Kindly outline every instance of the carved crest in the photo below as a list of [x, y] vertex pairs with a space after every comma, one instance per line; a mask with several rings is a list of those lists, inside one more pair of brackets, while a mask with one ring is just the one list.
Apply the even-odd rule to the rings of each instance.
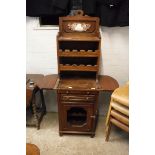
[[68, 25], [67, 25], [70, 30], [79, 32], [83, 32], [87, 31], [90, 27], [92, 25], [85, 23], [68, 23]]

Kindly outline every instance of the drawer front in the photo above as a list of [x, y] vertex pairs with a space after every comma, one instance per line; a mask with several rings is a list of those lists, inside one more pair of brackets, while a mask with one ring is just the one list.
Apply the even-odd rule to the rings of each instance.
[[[83, 131], [87, 132], [91, 131], [93, 126], [92, 126], [94, 122], [94, 114], [93, 105], [63, 105], [62, 107], [63, 111], [62, 109], [62, 115], [60, 115], [64, 117], [61, 117], [62, 121], [62, 129], [65, 131]], [[84, 113], [80, 113], [82, 112], [80, 111], [77, 112], [75, 109], [74, 113], [72, 110], [77, 108], [81, 108]]]
[[100, 92], [96, 91], [86, 91], [72, 90], [64, 90], [60, 89], [62, 90], [57, 90], [57, 93], [60, 94], [70, 94], [68, 95], [72, 94], [76, 95], [74, 94], [79, 95], [79, 94], [86, 95], [92, 95], [96, 94], [96, 95]]
[[95, 102], [96, 100], [96, 95], [92, 94], [93, 95], [83, 95], [79, 94], [81, 95], [77, 94], [67, 94], [69, 95], [65, 94], [61, 94], [61, 101], [64, 102]]

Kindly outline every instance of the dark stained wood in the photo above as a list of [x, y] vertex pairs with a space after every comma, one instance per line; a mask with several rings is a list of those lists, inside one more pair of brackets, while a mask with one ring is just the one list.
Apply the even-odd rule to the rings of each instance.
[[65, 36], [61, 36], [59, 37], [58, 35], [58, 41], [90, 41], [91, 42], [96, 41], [100, 41], [100, 38], [96, 37], [92, 37], [78, 36], [73, 36], [75, 37], [71, 36], [67, 36], [63, 37]]
[[[99, 18], [97, 17], [90, 17], [77, 14], [74, 16], [59, 17], [59, 32], [57, 36], [57, 46], [58, 66], [58, 70], [59, 76], [61, 79], [60, 75], [62, 71], [72, 71], [77, 72], [75, 71], [91, 72], [95, 72], [96, 76], [98, 75], [99, 67], [99, 60], [101, 48], [101, 39], [99, 31]], [[96, 62], [95, 63], [91, 60], [90, 62], [90, 58], [96, 58]], [[81, 62], [80, 64], [76, 62], [74, 58], [79, 58], [79, 62]], [[68, 63], [64, 61], [63, 57], [68, 58]], [[84, 29], [81, 31], [77, 30], [77, 28], [79, 28]], [[87, 59], [80, 59], [81, 57], [85, 58]], [[71, 63], [74, 62], [76, 63]]]
[[26, 78], [33, 79], [36, 81], [37, 81], [43, 78], [45, 76], [42, 74], [26, 74]]
[[[99, 31], [99, 18], [95, 17], [83, 16], [83, 13], [77, 13], [76, 16], [72, 16], [60, 17], [59, 24], [60, 31], [57, 36], [57, 49], [58, 75], [48, 75], [44, 76], [39, 74], [36, 78], [34, 74], [27, 77], [34, 82], [34, 86], [38, 86], [42, 93], [41, 95], [43, 98], [43, 89], [51, 90], [56, 89], [57, 91], [58, 113], [59, 115], [59, 134], [61, 137], [64, 133], [87, 134], [94, 138], [97, 121], [98, 115], [98, 103], [99, 91], [112, 91], [119, 86], [116, 80], [109, 76], [103, 76], [98, 75], [99, 71], [100, 63], [101, 43], [101, 39]], [[82, 27], [84, 31], [80, 31]], [[77, 27], [74, 25], [78, 25]]]
[[[97, 80], [99, 68], [99, 62], [101, 49], [100, 45], [101, 40], [99, 32], [99, 18], [95, 17], [83, 16], [83, 13], [77, 13], [76, 16], [68, 16], [59, 18], [59, 25], [60, 31], [57, 36], [57, 46], [58, 66], [58, 70], [59, 78], [56, 89], [57, 89], [58, 112], [59, 114], [59, 133], [61, 137], [64, 133], [87, 134], [94, 138], [98, 112], [98, 100], [99, 92], [97, 89]], [[83, 27], [85, 31], [77, 31], [75, 24], [79, 27]]]
[[33, 93], [30, 89], [26, 89], [26, 107], [27, 109], [30, 105], [31, 100], [32, 96], [32, 92]]
[[[58, 110], [59, 112], [59, 132], [60, 136], [61, 136], [66, 133], [84, 134], [91, 135], [89, 136], [94, 137], [95, 133], [95, 126], [98, 113], [97, 107], [98, 103], [98, 93], [100, 92], [94, 91], [85, 91], [82, 89], [78, 90], [58, 89], [60, 90], [57, 90]], [[86, 121], [82, 123], [78, 121], [76, 122], [68, 121], [69, 113], [69, 111], [73, 108], [77, 109], [79, 108], [86, 112], [86, 114], [81, 114], [80, 110], [76, 111], [71, 114], [71, 117], [78, 119], [82, 118], [85, 116], [86, 117]]]
[[98, 68], [97, 64], [96, 66], [79, 66], [81, 65], [77, 66], [79, 65], [75, 66], [67, 65], [61, 65], [60, 63], [60, 71], [96, 71], [97, 73], [98, 69]]
[[[40, 124], [42, 119], [44, 115], [45, 113], [46, 115], [46, 107], [43, 94], [43, 90], [39, 88], [38, 84], [41, 83], [42, 85], [42, 81], [44, 77], [44, 75], [38, 74], [27, 74], [26, 77], [26, 83], [27, 81], [26, 86], [26, 112], [27, 114], [26, 119], [27, 117], [26, 124], [28, 126], [33, 126], [37, 127], [38, 130], [40, 128]], [[41, 106], [37, 108], [39, 108], [39, 110], [37, 110], [36, 101], [36, 93], [37, 93], [39, 92], [41, 99]], [[34, 84], [32, 85], [30, 85], [30, 81], [31, 83], [33, 80]], [[28, 79], [30, 80], [27, 80]]]
[[98, 57], [99, 53], [99, 51], [98, 50], [92, 51], [94, 50], [86, 50], [88, 51], [84, 50], [77, 51], [79, 50], [75, 50], [69, 51], [71, 50], [65, 51], [59, 50], [58, 54], [60, 58], [61, 57]]
[[99, 80], [98, 85], [98, 90], [105, 91], [114, 91], [117, 87], [118, 89], [119, 85], [117, 81], [113, 78], [109, 76], [105, 75], [99, 75], [99, 79], [97, 80]]
[[89, 78], [85, 79], [79, 78], [75, 79], [77, 78], [71, 79], [73, 78], [66, 78], [68, 79], [64, 79], [60, 80], [58, 85], [57, 89], [61, 89], [76, 90], [87, 90], [91, 91], [91, 90], [93, 91], [97, 89], [96, 80], [94, 79], [87, 79]]
[[[57, 74], [53, 74], [49, 75], [46, 75], [41, 81], [40, 79], [38, 84], [41, 89], [61, 89], [65, 89], [71, 86], [73, 90], [74, 88], [77, 90], [82, 88], [86, 90], [88, 89], [89, 91], [94, 90], [90, 88], [94, 88], [99, 91], [112, 91], [119, 87], [117, 80], [110, 76], [104, 75], [99, 75], [98, 82], [98, 84], [96, 84], [96, 80], [92, 79], [87, 79], [77, 78], [71, 79], [73, 78], [67, 78], [59, 81], [58, 75]], [[75, 87], [76, 85], [76, 88]]]
[[[61, 36], [65, 36], [65, 38], [70, 37], [70, 36], [74, 38], [75, 38], [77, 37], [79, 40], [80, 36], [82, 41], [82, 37], [89, 37], [91, 41], [92, 40], [91, 37], [96, 37], [96, 39], [99, 35], [99, 18], [97, 17], [92, 17], [80, 15], [81, 16], [78, 15], [74, 16], [68, 16], [59, 18], [59, 25], [60, 31], [59, 31]], [[70, 29], [70, 26], [68, 26], [68, 24], [70, 25], [75, 23], [78, 23], [81, 22], [81, 24], [88, 24], [89, 26], [89, 28], [82, 32], [72, 31], [74, 30]]]
[[[26, 74], [26, 79], [30, 80], [27, 82], [32, 81], [35, 83], [33, 84], [39, 86], [39, 83], [41, 83], [44, 77], [44, 75], [42, 74]], [[29, 83], [28, 82], [26, 86], [29, 87]]]

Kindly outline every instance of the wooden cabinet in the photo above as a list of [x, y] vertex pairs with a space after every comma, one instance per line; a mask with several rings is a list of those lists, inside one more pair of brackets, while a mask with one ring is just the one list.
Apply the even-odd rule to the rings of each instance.
[[57, 91], [59, 119], [59, 132], [61, 136], [64, 133], [88, 134], [93, 137], [95, 134], [95, 128], [97, 119], [98, 109], [98, 94], [99, 96], [98, 87], [98, 74], [99, 70], [100, 48], [100, 44], [101, 40], [99, 32], [99, 18], [95, 17], [84, 16], [82, 11], [77, 11], [77, 14], [74, 16], [60, 17], [59, 22], [59, 26], [60, 30], [57, 36], [57, 50], [58, 64], [59, 82], [57, 87]]
[[95, 134], [95, 123], [97, 118], [98, 112], [97, 108], [98, 94], [100, 92], [94, 91], [86, 91], [80, 90], [82, 91], [72, 90], [58, 90], [58, 96], [59, 124], [59, 130], [61, 136], [64, 133], [72, 133], [89, 134], [93, 137]]

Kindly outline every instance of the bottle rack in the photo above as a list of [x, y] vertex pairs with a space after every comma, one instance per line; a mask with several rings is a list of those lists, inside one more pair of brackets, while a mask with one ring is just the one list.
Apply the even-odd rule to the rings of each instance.
[[62, 65], [64, 64], [60, 64], [60, 71], [96, 71], [97, 73], [98, 67], [97, 65], [91, 66], [93, 65], [82, 65], [84, 64], [78, 65], [74, 64], [72, 65], [68, 64]]
[[71, 50], [67, 49], [65, 50], [59, 49], [58, 56], [61, 57], [98, 57], [100, 53], [99, 54], [99, 50], [77, 50], [75, 49]]
[[[96, 79], [98, 75], [99, 66], [100, 50], [100, 40], [98, 41], [91, 41], [91, 42], [85, 39], [85, 41], [73, 40], [75, 41], [59, 41], [59, 35], [57, 38], [57, 43], [58, 43], [57, 47], [58, 47], [57, 53], [58, 57], [58, 68], [59, 76], [62, 71], [70, 71], [77, 72], [75, 71], [90, 72], [96, 72]], [[82, 78], [82, 74], [81, 77], [79, 78]]]

